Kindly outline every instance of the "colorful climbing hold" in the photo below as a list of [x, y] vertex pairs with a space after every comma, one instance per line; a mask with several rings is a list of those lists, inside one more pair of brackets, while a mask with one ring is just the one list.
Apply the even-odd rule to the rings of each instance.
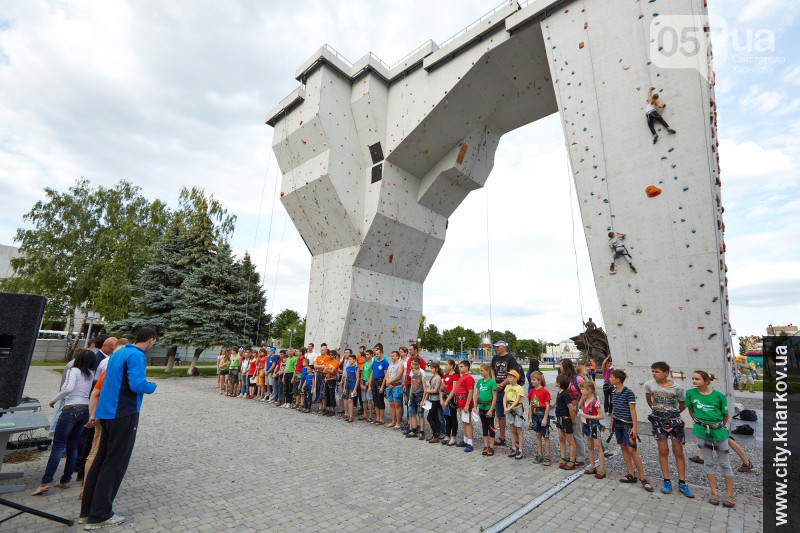
[[654, 198], [658, 196], [662, 193], [662, 189], [661, 189], [654, 185], [649, 185], [645, 190], [646, 194], [648, 198]]

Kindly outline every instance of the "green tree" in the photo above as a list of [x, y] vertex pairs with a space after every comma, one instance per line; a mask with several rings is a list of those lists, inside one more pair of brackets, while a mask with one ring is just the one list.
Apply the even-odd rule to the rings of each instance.
[[465, 328], [461, 326], [458, 326], [450, 330], [443, 330], [442, 335], [442, 347], [447, 350], [451, 350], [458, 352], [461, 348], [462, 343], [457, 339], [461, 337], [465, 338], [463, 345], [465, 351], [479, 347], [481, 341], [478, 333], [471, 329]]
[[[304, 317], [302, 320], [298, 320], [287, 325], [283, 331], [281, 337], [281, 347], [301, 348], [304, 344], [306, 321]], [[290, 330], [295, 332], [290, 334]]]
[[236, 262], [235, 267], [238, 277], [242, 281], [242, 286], [237, 296], [237, 303], [243, 310], [243, 319], [239, 329], [245, 342], [251, 345], [259, 345], [260, 323], [269, 323], [269, 318], [266, 313], [266, 307], [267, 301], [260, 277], [249, 253], [245, 252], [244, 256], [241, 260]]
[[70, 354], [74, 344], [71, 334], [75, 328], [71, 322], [74, 309], [93, 310], [112, 317], [123, 316], [132, 305], [131, 295], [125, 289], [140, 274], [144, 261], [137, 258], [148, 256], [156, 239], [163, 231], [168, 211], [161, 202], [150, 202], [141, 195], [140, 189], [123, 180], [111, 188], [93, 188], [88, 180], [81, 178], [65, 192], [45, 188], [45, 199], [37, 202], [22, 219], [31, 227], [18, 229], [15, 239], [20, 248], [20, 256], [10, 261], [16, 276], [2, 282], [3, 290], [41, 294], [49, 299], [45, 321], [60, 320], [67, 315], [68, 350]]
[[204, 350], [212, 346], [239, 344], [242, 339], [242, 332], [235, 329], [244, 323], [244, 309], [238, 300], [241, 296], [242, 282], [234, 262], [230, 247], [227, 243], [223, 243], [211, 257], [197, 265], [185, 279], [178, 290], [174, 292], [177, 304], [170, 315], [170, 321], [162, 341], [171, 346], [183, 345], [195, 347], [194, 355], [187, 373], [191, 374], [193, 368]]
[[301, 322], [301, 318], [298, 312], [290, 309], [286, 309], [277, 314], [268, 335], [272, 338], [279, 339], [288, 338], [287, 330]]
[[436, 352], [440, 350], [442, 346], [443, 340], [438, 328], [435, 324], [429, 324], [422, 333], [420, 337], [422, 340], [421, 347], [427, 351]]
[[[181, 304], [179, 299], [181, 287], [193, 270], [215, 257], [220, 244], [225, 244], [235, 225], [235, 215], [230, 215], [221, 203], [212, 196], [207, 197], [202, 189], [195, 187], [191, 189], [182, 188], [179, 197], [179, 208], [173, 214], [166, 231], [158, 243], [143, 272], [130, 287], [135, 307], [126, 318], [108, 325], [108, 330], [130, 336], [140, 327], [148, 325], [156, 328], [160, 336], [166, 335], [175, 311]], [[168, 347], [166, 372], [171, 373], [178, 345], [166, 343]]]

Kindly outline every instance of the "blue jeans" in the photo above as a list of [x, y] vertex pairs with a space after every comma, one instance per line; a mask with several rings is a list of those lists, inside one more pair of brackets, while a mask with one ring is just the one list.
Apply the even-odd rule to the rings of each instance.
[[77, 461], [78, 449], [85, 425], [89, 419], [88, 406], [80, 406], [67, 410], [63, 410], [57, 422], [50, 456], [41, 483], [43, 485], [51, 485], [62, 455], [66, 449], [66, 462], [63, 474], [60, 480], [61, 483], [69, 483]]

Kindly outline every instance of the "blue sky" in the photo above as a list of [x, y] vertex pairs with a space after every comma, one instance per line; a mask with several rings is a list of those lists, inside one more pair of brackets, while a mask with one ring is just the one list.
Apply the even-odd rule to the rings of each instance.
[[[199, 185], [222, 200], [240, 219], [232, 242], [239, 253], [250, 249], [265, 273], [271, 308], [305, 311], [310, 257], [273, 193], [277, 173], [270, 147], [272, 130], [263, 124], [265, 113], [297, 86], [293, 71], [325, 42], [353, 61], [371, 51], [390, 64], [429, 38], [441, 42], [485, 13], [491, 4], [474, 0], [431, 2], [306, 1], [288, 2], [223, 2], [0, 1], [0, 244], [11, 244], [23, 215], [48, 186], [65, 188], [81, 175], [100, 185], [127, 179], [141, 186], [145, 194], [174, 203], [181, 185]], [[800, 307], [799, 175], [800, 65], [797, 61], [798, 3], [785, 0], [711, 1], [710, 12], [728, 27], [728, 39], [712, 34], [717, 58], [717, 87], [732, 323], [739, 334], [761, 334], [768, 323], [798, 323]], [[600, 316], [582, 234], [573, 236], [579, 257], [576, 270], [565, 151], [557, 117], [550, 117], [504, 136], [498, 149], [495, 168], [486, 188], [472, 194], [450, 220], [447, 241], [425, 285], [425, 315], [444, 329], [460, 324], [478, 330], [490, 327], [555, 341], [579, 332], [581, 316]], [[490, 279], [492, 314], [488, 311]]]

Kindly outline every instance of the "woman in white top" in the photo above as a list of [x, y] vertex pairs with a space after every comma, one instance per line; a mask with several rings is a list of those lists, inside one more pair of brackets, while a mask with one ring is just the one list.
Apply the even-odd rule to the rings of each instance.
[[69, 488], [72, 474], [77, 461], [78, 447], [82, 436], [83, 430], [89, 419], [88, 407], [94, 376], [92, 369], [94, 362], [94, 353], [90, 350], [84, 350], [75, 359], [73, 367], [67, 370], [67, 374], [60, 391], [49, 403], [52, 409], [61, 398], [65, 399], [65, 404], [57, 422], [49, 460], [39, 488], [34, 491], [32, 495], [38, 495], [49, 490], [62, 455], [66, 449], [66, 461], [63, 474], [57, 486], [61, 488]]
[[659, 110], [664, 108], [667, 105], [659, 101], [659, 94], [653, 92], [655, 88], [651, 87], [649, 92], [646, 109], [647, 124], [653, 136], [653, 144], [657, 143], [658, 137], [655, 128], [655, 122], [660, 123], [671, 134], [676, 134], [675, 130], [670, 127], [660, 114]]

